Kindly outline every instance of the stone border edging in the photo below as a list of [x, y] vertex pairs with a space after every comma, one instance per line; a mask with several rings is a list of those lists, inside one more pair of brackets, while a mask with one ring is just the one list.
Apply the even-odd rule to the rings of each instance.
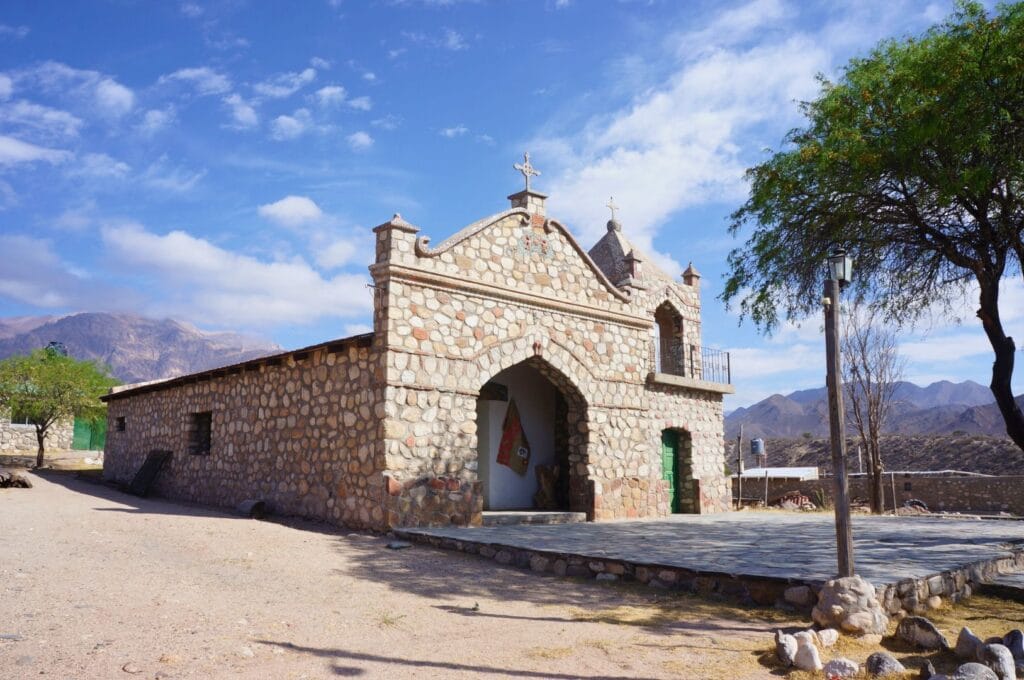
[[[419, 544], [481, 556], [505, 565], [568, 577], [639, 582], [657, 588], [686, 591], [705, 596], [716, 595], [738, 602], [810, 612], [824, 581], [816, 579], [787, 578], [697, 571], [669, 565], [646, 563], [560, 552], [524, 548], [497, 543], [470, 541], [433, 535], [412, 529], [393, 529], [394, 536]], [[1024, 571], [1024, 547], [1008, 547], [1009, 555], [973, 562], [957, 568], [918, 578], [909, 578], [877, 586], [878, 600], [888, 615], [902, 611], [912, 614], [920, 614], [932, 608], [934, 596], [955, 602], [970, 597], [978, 587], [1004, 571]], [[809, 588], [814, 597], [802, 598], [787, 597], [787, 590]]]

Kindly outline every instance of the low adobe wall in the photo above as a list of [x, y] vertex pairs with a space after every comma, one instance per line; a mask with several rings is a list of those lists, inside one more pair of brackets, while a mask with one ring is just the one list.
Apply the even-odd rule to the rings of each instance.
[[[918, 475], [901, 475], [897, 473], [892, 477], [886, 473], [883, 480], [884, 509], [893, 509], [893, 483], [895, 487], [896, 506], [903, 506], [904, 502], [911, 499], [922, 500], [932, 511], [963, 512], [986, 514], [1007, 513], [1024, 516], [1024, 476], [977, 477], [967, 476], [926, 477]], [[768, 480], [768, 498], [770, 503], [788, 491], [799, 491], [815, 502], [820, 491], [831, 499], [833, 481], [831, 477], [810, 481], [784, 480]], [[765, 480], [743, 478], [743, 496], [746, 501], [765, 498]], [[868, 482], [865, 477], [850, 477], [850, 498], [869, 498]], [[737, 492], [737, 481], [732, 479], [734, 499]]]

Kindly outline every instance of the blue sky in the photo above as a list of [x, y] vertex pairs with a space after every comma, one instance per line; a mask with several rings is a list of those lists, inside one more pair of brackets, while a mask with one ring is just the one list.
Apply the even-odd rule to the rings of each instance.
[[[700, 2], [546, 0], [511, 2], [309, 0], [303, 3], [199, 0], [156, 3], [127, 0], [50, 3], [6, 1], [0, 13], [0, 317], [114, 309], [183, 319], [203, 328], [253, 331], [290, 348], [366, 330], [370, 319], [367, 267], [372, 257], [370, 228], [399, 212], [438, 241], [467, 223], [504, 208], [522, 179], [510, 168], [526, 148], [543, 174], [535, 185], [550, 194], [549, 210], [589, 245], [604, 232], [607, 196], [614, 195], [626, 233], [671, 273], [692, 261], [703, 274], [704, 344], [731, 350], [737, 394], [728, 407], [746, 405], [771, 394], [822, 385], [824, 365], [817, 319], [765, 338], [718, 302], [727, 251], [736, 244], [726, 233], [726, 217], [745, 197], [743, 169], [761, 160], [799, 120], [795, 101], [815, 96], [815, 73], [834, 75], [843, 63], [888, 36], [918, 33], [950, 12], [951, 3], [896, 0]], [[904, 336], [909, 378], [924, 383], [943, 378], [988, 381], [990, 350], [967, 302], [960, 307], [961, 327], [939, 316]], [[1024, 289], [1018, 279], [1007, 282], [1003, 320], [1024, 341]]]

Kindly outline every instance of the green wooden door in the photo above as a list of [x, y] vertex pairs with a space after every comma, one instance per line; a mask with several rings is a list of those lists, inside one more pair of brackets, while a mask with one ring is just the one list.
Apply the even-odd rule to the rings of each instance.
[[679, 442], [678, 433], [672, 430], [663, 430], [662, 435], [661, 457], [662, 467], [662, 478], [668, 482], [670, 505], [670, 511], [674, 513], [679, 512], [678, 478], [679, 472], [678, 452]]

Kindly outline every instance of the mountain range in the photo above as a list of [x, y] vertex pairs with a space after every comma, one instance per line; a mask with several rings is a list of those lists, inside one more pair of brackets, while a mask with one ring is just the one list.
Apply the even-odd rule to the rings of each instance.
[[[1005, 425], [988, 388], [970, 380], [959, 383], [941, 381], [922, 387], [909, 382], [896, 383], [890, 415], [883, 429], [883, 433], [908, 435], [964, 433], [1005, 437]], [[775, 394], [748, 407], [735, 409], [725, 417], [725, 429], [727, 438], [735, 438], [742, 424], [744, 437], [791, 438], [827, 436], [829, 431], [827, 394], [824, 387], [794, 392], [788, 395]]]
[[0, 319], [0, 358], [18, 354], [25, 354], [54, 342], [63, 343], [70, 355], [78, 359], [96, 360], [110, 367], [114, 376], [124, 382], [129, 383], [168, 378], [235, 363], [281, 351], [281, 347], [266, 340], [235, 333], [205, 331], [183, 322], [171, 319], [158, 320], [130, 314], [92, 313], [79, 313], [65, 316], [9, 317]]

